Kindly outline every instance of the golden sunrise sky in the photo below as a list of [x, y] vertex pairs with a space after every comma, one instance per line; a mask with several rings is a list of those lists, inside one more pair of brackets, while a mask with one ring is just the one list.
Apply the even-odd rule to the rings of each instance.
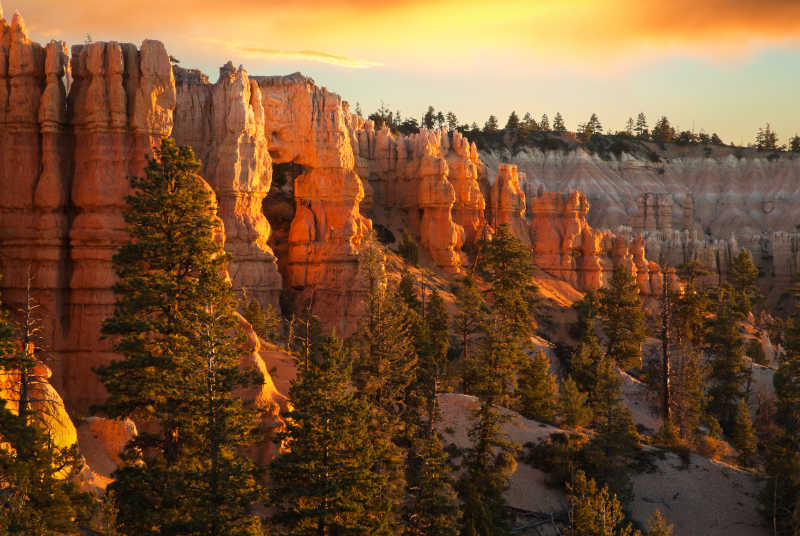
[[571, 129], [595, 111], [607, 129], [622, 129], [627, 118], [643, 110], [653, 124], [659, 115], [666, 115], [681, 128], [717, 132], [727, 141], [748, 143], [762, 124], [769, 121], [783, 139], [800, 131], [800, 0], [579, 0], [499, 1], [445, 0], [377, 2], [370, 1], [172, 0], [4, 0], [6, 18], [16, 9], [23, 15], [32, 37], [41, 41], [60, 38], [73, 45], [86, 39], [140, 42], [145, 38], [161, 39], [185, 67], [201, 68], [215, 81], [217, 68], [230, 59], [254, 74], [287, 74], [299, 70], [371, 113], [382, 101], [389, 107], [419, 118], [429, 103], [438, 109], [454, 111], [462, 122], [483, 122], [491, 112], [503, 123], [510, 112], [554, 115], [559, 110]]

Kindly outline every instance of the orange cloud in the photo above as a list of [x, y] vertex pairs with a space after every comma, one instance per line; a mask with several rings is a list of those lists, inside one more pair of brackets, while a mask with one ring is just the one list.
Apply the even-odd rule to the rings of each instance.
[[513, 69], [526, 70], [564, 65], [590, 69], [678, 54], [695, 55], [712, 59], [738, 57], [765, 46], [798, 42], [800, 35], [800, 0], [512, 0], [489, 2], [474, 0], [397, 0], [381, 3], [370, 0], [302, 0], [291, 2], [272, 0], [229, 0], [222, 4], [215, 0], [76, 0], [68, 3], [49, 0], [5, 0], [7, 11], [18, 7], [32, 28], [65, 28], [67, 39], [81, 39], [88, 32], [96, 39], [140, 39], [147, 37], [162, 39], [180, 55], [190, 55], [197, 42], [225, 43], [227, 51], [257, 58], [283, 58], [319, 61], [344, 67], [363, 68], [384, 64], [415, 69], [461, 69], [477, 63], [498, 65]]

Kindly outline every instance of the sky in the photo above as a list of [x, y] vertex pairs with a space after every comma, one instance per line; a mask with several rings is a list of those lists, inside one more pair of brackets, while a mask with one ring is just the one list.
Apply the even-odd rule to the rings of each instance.
[[161, 40], [184, 67], [199, 68], [216, 81], [219, 66], [230, 60], [261, 76], [301, 71], [369, 114], [381, 105], [418, 119], [429, 106], [455, 113], [461, 122], [482, 124], [493, 113], [503, 125], [510, 112], [553, 115], [560, 111], [571, 130], [596, 112], [606, 130], [623, 129], [627, 118], [644, 111], [652, 125], [663, 114], [681, 129], [718, 133], [726, 142], [751, 143], [758, 128], [769, 122], [782, 141], [800, 131], [800, 0], [393, 0], [70, 0], [1, 0], [7, 19], [17, 9], [25, 19], [31, 38], [44, 42], [57, 38], [76, 45], [89, 39], [140, 42], [146, 38]]

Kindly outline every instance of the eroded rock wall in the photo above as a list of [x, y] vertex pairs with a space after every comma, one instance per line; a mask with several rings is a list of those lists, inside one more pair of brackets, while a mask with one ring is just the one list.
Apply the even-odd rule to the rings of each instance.
[[589, 203], [583, 193], [576, 191], [567, 194], [552, 192], [543, 192], [529, 201], [528, 209], [531, 215], [530, 232], [534, 262], [540, 269], [571, 284], [582, 291], [597, 290], [606, 284], [617, 266], [625, 266], [636, 278], [643, 295], [659, 295], [663, 288], [663, 276], [661, 266], [646, 257], [644, 238], [640, 235], [634, 235], [623, 229], [616, 233], [594, 229], [588, 223]]
[[91, 368], [112, 359], [109, 341], [99, 341], [100, 324], [113, 308], [111, 257], [125, 237], [122, 209], [128, 189], [126, 176], [141, 173], [154, 144], [171, 132], [175, 95], [170, 60], [161, 42], [145, 41], [139, 49], [130, 44], [97, 42], [73, 47], [70, 61], [64, 43], [52, 41], [45, 48], [29, 40], [21, 17], [16, 13], [9, 25], [4, 19], [0, 24], [0, 187], [0, 263], [2, 294], [12, 310], [23, 301], [28, 278], [41, 311], [42, 333], [54, 358], [53, 384], [63, 395], [68, 409], [82, 411], [105, 396]]
[[359, 121], [353, 128], [353, 139], [357, 140], [359, 167], [368, 179], [372, 192], [371, 213], [376, 222], [398, 232], [406, 228], [418, 239], [436, 265], [449, 272], [458, 272], [463, 261], [462, 248], [473, 246], [486, 230], [485, 208], [486, 202], [478, 182], [486, 176], [485, 167], [478, 157], [477, 148], [458, 132], [449, 132], [445, 129], [426, 130], [407, 136], [395, 134], [385, 127], [375, 132], [373, 121]]
[[312, 80], [297, 74], [279, 77], [251, 77], [260, 89], [266, 121], [269, 152], [274, 164], [294, 164], [303, 171], [294, 178], [295, 213], [288, 234], [288, 256], [285, 275], [287, 287], [299, 294], [298, 300], [334, 325], [339, 333], [350, 333], [354, 328], [363, 291], [358, 278], [358, 254], [371, 230], [371, 221], [360, 213], [360, 205], [365, 196], [364, 186], [355, 168], [355, 159], [348, 122], [351, 116], [341, 97], [315, 85]]
[[178, 144], [191, 146], [203, 164], [201, 174], [213, 188], [219, 202], [219, 213], [225, 225], [226, 237], [225, 248], [234, 256], [229, 268], [235, 290], [245, 290], [248, 297], [257, 298], [263, 305], [270, 304], [277, 308], [282, 283], [273, 252], [268, 244], [271, 228], [262, 211], [262, 203], [270, 189], [272, 178], [272, 166], [266, 133], [265, 117], [260, 88], [241, 67], [236, 70], [230, 62], [221, 68], [218, 81], [212, 85], [201, 72], [174, 68], [177, 94], [173, 135]]

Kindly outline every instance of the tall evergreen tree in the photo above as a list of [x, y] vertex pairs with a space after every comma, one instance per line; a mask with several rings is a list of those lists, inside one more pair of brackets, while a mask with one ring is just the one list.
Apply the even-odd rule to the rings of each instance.
[[428, 437], [419, 437], [414, 439], [409, 455], [408, 482], [408, 504], [406, 508], [406, 529], [404, 534], [408, 536], [456, 536], [459, 532], [461, 509], [458, 501], [451, 469], [437, 432], [433, 431]]
[[114, 348], [123, 358], [96, 370], [110, 395], [102, 410], [113, 418], [131, 417], [159, 425], [144, 430], [126, 446], [123, 456], [125, 463], [116, 473], [111, 489], [119, 512], [116, 522], [124, 534], [250, 535], [260, 533], [260, 521], [250, 507], [260, 496], [257, 467], [240, 453], [256, 439], [257, 411], [244, 403], [236, 392], [257, 379], [239, 370], [239, 356], [244, 335], [237, 321], [234, 295], [224, 270], [229, 258], [216, 238], [219, 228], [211, 195], [196, 173], [200, 165], [189, 148], [179, 146], [167, 138], [147, 165], [145, 177], [130, 179], [133, 192], [128, 198], [124, 216], [130, 238], [112, 259], [119, 281], [113, 286], [116, 299], [114, 313], [103, 323], [103, 334], [114, 339]]
[[707, 351], [711, 355], [709, 379], [709, 411], [719, 422], [727, 434], [733, 434], [740, 399], [745, 395], [745, 388], [749, 371], [745, 366], [743, 341], [739, 329], [739, 325], [742, 315], [738, 310], [735, 297], [730, 287], [724, 286], [717, 289], [716, 302], [714, 306], [716, 313], [709, 321], [710, 326], [707, 337]]
[[472, 387], [477, 384], [478, 378], [471, 375], [480, 373], [480, 368], [476, 361], [479, 356], [478, 350], [481, 344], [482, 335], [486, 322], [486, 305], [473, 277], [467, 275], [457, 283], [454, 290], [457, 311], [454, 317], [454, 330], [456, 339], [460, 348], [463, 383], [463, 391], [472, 393]]
[[755, 456], [757, 452], [757, 440], [755, 435], [748, 405], [746, 399], [742, 398], [739, 402], [734, 423], [733, 439], [733, 443], [739, 452], [739, 462], [744, 465], [749, 466], [753, 464]]
[[539, 127], [542, 131], [550, 131], [550, 125], [548, 117], [546, 113], [544, 114], [543, 114], [540, 120]]
[[491, 240], [483, 240], [480, 247], [479, 273], [490, 286], [489, 295], [492, 302], [492, 309], [506, 328], [513, 331], [517, 338], [517, 343], [521, 345], [528, 339], [533, 328], [535, 308], [537, 303], [536, 288], [531, 281], [533, 265], [529, 248], [519, 239], [515, 237], [507, 225], [501, 225]]
[[603, 328], [608, 339], [607, 348], [607, 353], [619, 367], [626, 369], [634, 368], [641, 365], [642, 354], [641, 345], [646, 336], [644, 318], [638, 284], [628, 269], [620, 265], [615, 270], [607, 288], [600, 289], [600, 299]]
[[0, 534], [7, 535], [55, 536], [78, 533], [80, 525], [87, 524], [96, 503], [89, 494], [80, 491], [74, 482], [83, 465], [76, 446], [60, 448], [54, 446], [45, 428], [34, 419], [12, 413], [6, 406], [6, 401], [0, 398]]
[[289, 396], [292, 406], [285, 416], [286, 427], [278, 436], [286, 451], [271, 463], [271, 500], [275, 510], [272, 521], [280, 535], [393, 534], [387, 521], [394, 506], [393, 501], [382, 494], [387, 485], [387, 476], [381, 469], [385, 444], [374, 439], [371, 433], [372, 419], [367, 400], [356, 396], [350, 390], [350, 357], [340, 340], [329, 338], [307, 363], [298, 362], [299, 374], [290, 387]]
[[558, 412], [561, 423], [570, 428], [576, 428], [584, 426], [590, 422], [592, 414], [588, 406], [588, 399], [587, 395], [581, 392], [572, 378], [569, 376], [560, 383], [558, 402]]
[[544, 353], [540, 351], [521, 368], [517, 391], [518, 407], [520, 414], [527, 418], [549, 423], [554, 422], [557, 391], [557, 383], [555, 377], [550, 371], [550, 361]]
[[[767, 469], [770, 477], [761, 497], [762, 513], [767, 524], [776, 536], [797, 536], [800, 532], [800, 435], [798, 431], [800, 427], [800, 306], [797, 306], [792, 315], [787, 319], [784, 336], [785, 353], [773, 378], [776, 396], [775, 421], [777, 428], [775, 435], [768, 444]], [[796, 287], [795, 294], [799, 294]]]
[[512, 520], [503, 494], [507, 487], [517, 446], [505, 439], [501, 426], [506, 420], [488, 400], [483, 399], [473, 416], [473, 424], [468, 433], [471, 443], [464, 456], [462, 467], [464, 473], [458, 484], [459, 496], [463, 505], [463, 514], [460, 533], [463, 536], [505, 536], [510, 534]]
[[790, 146], [789, 148], [791, 152], [796, 153], [800, 152], [800, 135], [795, 134], [790, 140]]
[[566, 132], [566, 128], [564, 120], [560, 112], [557, 112], [554, 118], [553, 125], [553, 131], [560, 133]]
[[751, 255], [746, 249], [742, 248], [732, 262], [727, 275], [727, 280], [733, 292], [737, 311], [742, 314], [746, 315], [753, 311], [753, 304], [760, 302], [760, 292], [757, 284], [758, 274], [758, 270], [753, 263]]
[[605, 486], [599, 490], [595, 481], [586, 477], [585, 472], [578, 470], [572, 483], [567, 483], [567, 497], [570, 507], [570, 524], [567, 532], [568, 536], [632, 536], [639, 535], [638, 531], [634, 531], [630, 525], [624, 523], [625, 518], [621, 503], [613, 493]]
[[682, 439], [690, 444], [694, 442], [697, 429], [703, 418], [705, 402], [705, 389], [707, 370], [702, 354], [708, 327], [706, 316], [710, 306], [709, 294], [699, 286], [699, 279], [709, 273], [696, 260], [679, 267], [684, 283], [684, 288], [674, 301], [672, 312], [673, 333], [677, 354], [673, 357], [672, 376], [672, 424], [676, 427]]
[[401, 527], [403, 494], [406, 487], [404, 467], [410, 442], [419, 427], [420, 396], [417, 379], [418, 357], [415, 348], [415, 330], [424, 328], [413, 316], [401, 297], [389, 287], [385, 269], [385, 251], [373, 240], [363, 249], [359, 258], [360, 274], [366, 285], [365, 313], [353, 338], [353, 343], [356, 349], [353, 367], [353, 380], [358, 396], [366, 400], [371, 416], [369, 430], [374, 442], [381, 445], [381, 459], [377, 469], [386, 478], [380, 495], [388, 501], [390, 508], [382, 515], [388, 530], [394, 533]]
[[[30, 295], [23, 310], [24, 316], [21, 330], [17, 330], [0, 302], [0, 372], [18, 380], [17, 386], [11, 388], [17, 399], [8, 401], [0, 398], [0, 534], [50, 536], [77, 532], [79, 524], [88, 521], [94, 503], [88, 494], [80, 492], [74, 482], [74, 478], [83, 466], [76, 447], [59, 448], [54, 446], [46, 429], [28, 405], [36, 386], [37, 375], [33, 372], [36, 361], [30, 349], [30, 339], [33, 321], [28, 315], [32, 313]], [[9, 408], [16, 408], [16, 414]]]
[[649, 134], [648, 126], [645, 114], [642, 112], [640, 112], [637, 117], [636, 121], [635, 130], [636, 136], [640, 138], [648, 138]]
[[511, 132], [515, 132], [519, 129], [520, 125], [520, 121], [518, 116], [515, 111], [512, 111], [508, 118], [505, 126], [505, 130]]
[[600, 306], [598, 296], [592, 292], [587, 292], [583, 299], [576, 302], [573, 306], [578, 315], [578, 320], [575, 326], [573, 334], [578, 341], [578, 345], [572, 353], [570, 362], [571, 368], [571, 374], [579, 388], [585, 392], [591, 392], [597, 382], [597, 367], [604, 355], [596, 333], [596, 324]]

